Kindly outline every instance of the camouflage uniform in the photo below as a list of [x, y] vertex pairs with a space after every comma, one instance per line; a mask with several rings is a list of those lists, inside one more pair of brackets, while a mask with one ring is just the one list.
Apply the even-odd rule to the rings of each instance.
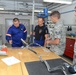
[[59, 22], [57, 22], [54, 26], [53, 28], [52, 26], [51, 32], [51, 36], [50, 34], [51, 40], [55, 40], [53, 39], [58, 38], [60, 39], [60, 43], [57, 45], [52, 45], [50, 46], [50, 50], [57, 54], [58, 55], [63, 55], [65, 48], [66, 37], [65, 34], [65, 30], [62, 22], [59, 20]]

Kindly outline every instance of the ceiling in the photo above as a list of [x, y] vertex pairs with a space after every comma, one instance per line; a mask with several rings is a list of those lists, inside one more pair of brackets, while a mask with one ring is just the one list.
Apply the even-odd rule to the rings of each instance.
[[[0, 0], [0, 7], [4, 8], [6, 10], [17, 10], [24, 11], [27, 10], [25, 11], [29, 10], [29, 12], [32, 8], [33, 2], [33, 0]], [[35, 0], [35, 9], [42, 9], [48, 5], [48, 3], [43, 3], [43, 1], [41, 0]]]
[[[18, 12], [23, 12], [28, 13], [32, 12], [33, 2], [33, 0], [0, 0], [0, 8], [4, 8], [3, 12], [4, 11], [8, 11], [11, 12], [9, 11]], [[35, 10], [43, 10], [44, 7], [47, 7], [50, 11], [54, 8], [56, 8], [60, 6], [63, 6], [65, 4], [60, 4], [56, 3], [58, 4], [54, 3], [44, 3], [43, 0], [34, 0], [35, 2]]]

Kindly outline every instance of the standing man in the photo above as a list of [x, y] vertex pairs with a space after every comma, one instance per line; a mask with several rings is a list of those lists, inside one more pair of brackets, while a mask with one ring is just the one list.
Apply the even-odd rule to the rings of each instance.
[[65, 34], [64, 30], [65, 32], [63, 25], [63, 24], [60, 20], [60, 13], [57, 11], [53, 11], [50, 15], [51, 21], [55, 24], [52, 31], [52, 37], [51, 35], [52, 38], [46, 40], [46, 44], [50, 44], [50, 50], [57, 54], [58, 55], [63, 55], [65, 48], [65, 44], [66, 40], [64, 39], [66, 39]]
[[26, 40], [27, 35], [27, 31], [24, 25], [22, 24], [20, 24], [20, 22], [18, 18], [14, 18], [13, 20], [13, 24], [8, 30], [6, 36], [6, 41], [7, 39], [8, 43], [12, 45], [12, 47], [19, 47], [23, 46], [23, 43], [21, 42], [21, 38], [25, 40]]
[[[38, 24], [35, 28], [33, 35], [35, 36], [34, 42], [40, 44], [42, 46], [46, 45], [45, 44], [45, 40], [48, 36], [48, 30], [46, 26], [44, 24], [44, 19], [42, 18], [38, 18]], [[32, 36], [32, 33], [31, 34]]]

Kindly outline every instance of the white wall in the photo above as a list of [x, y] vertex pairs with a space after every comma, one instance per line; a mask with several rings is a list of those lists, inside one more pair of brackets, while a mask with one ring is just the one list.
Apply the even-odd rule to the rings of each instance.
[[[76, 5], [76, 1], [75, 0], [73, 4], [65, 6], [64, 8], [61, 9], [59, 9], [60, 13], [63, 13], [63, 14], [61, 14], [61, 18], [63, 19], [65, 25], [66, 25], [66, 28], [67, 28], [67, 26], [72, 26], [72, 31], [71, 32], [67, 31], [66, 33], [75, 33], [76, 34], [76, 16], [74, 15], [75, 11], [72, 11], [72, 10], [74, 10], [75, 7]], [[67, 11], [68, 11], [68, 12]], [[70, 11], [71, 11], [71, 12]], [[64, 13], [65, 12], [65, 13]], [[67, 12], [67, 13], [66, 12]]]
[[[6, 35], [5, 28], [5, 24], [6, 26], [5, 21], [7, 19], [12, 19], [16, 17], [20, 19], [29, 19], [30, 21], [30, 26], [32, 22], [32, 17], [30, 16], [26, 16], [18, 15], [18, 16], [10, 14], [0, 14], [0, 25], [2, 25], [2, 40], [4, 44], [5, 42], [5, 33]], [[31, 30], [31, 27], [30, 28]]]
[[[73, 4], [69, 5], [61, 6], [52, 10], [52, 11], [57, 10], [61, 13], [61, 19], [62, 19], [66, 29], [67, 29], [67, 26], [72, 26], [72, 31], [69, 33], [76, 33], [76, 16], [74, 15], [75, 11], [73, 11], [76, 5], [76, 1], [74, 1]], [[66, 33], [67, 33], [67, 32], [66, 31]]]
[[[71, 10], [75, 10], [74, 9], [76, 5], [76, 1], [74, 1], [73, 4], [63, 6], [59, 6], [59, 7], [52, 10], [53, 11], [54, 10], [58, 10], [60, 13], [64, 13], [62, 14], [61, 14], [61, 18], [64, 20], [64, 24], [68, 24], [72, 25], [76, 24], [75, 20], [74, 11]], [[71, 11], [73, 12], [68, 12]], [[67, 12], [67, 13], [66, 14], [66, 12]]]
[[63, 13], [69, 11], [74, 10], [74, 8], [76, 4], [72, 5], [61, 10], [58, 10], [62, 13], [64, 14], [61, 14], [62, 19], [64, 20], [64, 24], [67, 25], [67, 24], [72, 25], [76, 24], [76, 18], [74, 14], [75, 12], [74, 11], [66, 13]]

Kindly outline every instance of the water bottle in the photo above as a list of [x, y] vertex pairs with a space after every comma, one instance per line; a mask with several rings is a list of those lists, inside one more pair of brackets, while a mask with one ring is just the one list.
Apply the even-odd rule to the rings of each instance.
[[73, 61], [73, 65], [76, 65], [76, 42], [75, 40], [74, 48], [74, 52]]
[[7, 50], [7, 46], [3, 45], [2, 46], [1, 52], [2, 51], [3, 51], [7, 52], [8, 48]]

